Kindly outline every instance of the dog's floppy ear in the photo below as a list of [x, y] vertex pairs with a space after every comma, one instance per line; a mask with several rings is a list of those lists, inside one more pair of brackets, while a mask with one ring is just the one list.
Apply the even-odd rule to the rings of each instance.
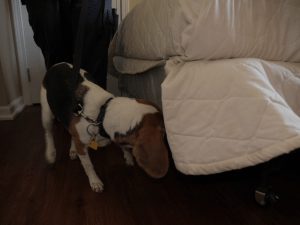
[[162, 126], [162, 116], [158, 113], [153, 114], [149, 114], [144, 117], [141, 128], [139, 129], [136, 142], [133, 148], [133, 154], [139, 166], [150, 176], [156, 178], [160, 178], [166, 175], [169, 167], [168, 150], [164, 142], [164, 130]]

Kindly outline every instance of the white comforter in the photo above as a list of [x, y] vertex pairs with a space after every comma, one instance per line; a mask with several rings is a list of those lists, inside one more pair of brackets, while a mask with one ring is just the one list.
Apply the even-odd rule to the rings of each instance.
[[162, 85], [162, 104], [168, 138], [175, 164], [179, 171], [188, 174], [210, 174], [255, 165], [300, 147], [300, 4], [299, 0], [250, 0], [246, 1], [234, 0], [146, 0], [128, 15], [115, 38], [111, 52], [114, 68], [119, 73], [136, 74], [166, 63], [166, 78]]
[[210, 174], [257, 164], [300, 147], [300, 65], [284, 63], [273, 63], [255, 59], [234, 59], [197, 62], [182, 62], [175, 60], [168, 63], [168, 75], [162, 86], [163, 98], [163, 107], [168, 138], [177, 168], [184, 173], [191, 174]]

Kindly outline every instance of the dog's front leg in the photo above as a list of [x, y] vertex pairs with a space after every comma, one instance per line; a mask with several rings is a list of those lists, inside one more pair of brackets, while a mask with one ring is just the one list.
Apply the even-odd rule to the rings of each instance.
[[76, 147], [75, 143], [73, 139], [71, 139], [71, 146], [69, 152], [69, 156], [71, 160], [73, 160], [77, 158], [77, 154]]
[[90, 185], [93, 191], [98, 192], [104, 191], [103, 190], [103, 186], [104, 186], [102, 182], [97, 175], [95, 171], [92, 163], [88, 154], [87, 146], [85, 146], [83, 150], [83, 153], [85, 154], [78, 154], [79, 158], [84, 169], [88, 177]]
[[42, 123], [44, 128], [45, 134], [46, 147], [45, 151], [45, 155], [47, 162], [51, 164], [55, 162], [56, 156], [56, 151], [54, 143], [53, 134], [52, 132], [53, 124], [54, 117], [47, 101], [46, 92], [45, 88], [42, 88], [41, 91], [41, 102], [42, 110], [41, 108]]

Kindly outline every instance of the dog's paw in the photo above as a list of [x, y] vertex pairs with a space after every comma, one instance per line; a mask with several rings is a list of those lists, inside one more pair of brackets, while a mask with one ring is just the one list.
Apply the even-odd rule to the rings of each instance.
[[104, 190], [104, 186], [102, 182], [100, 181], [102, 180], [93, 180], [95, 181], [90, 181], [90, 185], [93, 191], [97, 192], [98, 193], [103, 191]]
[[134, 163], [133, 156], [131, 155], [132, 154], [126, 151], [124, 151], [124, 156], [125, 162], [127, 166], [134, 166]]
[[45, 153], [46, 160], [49, 164], [53, 164], [55, 162], [56, 158], [56, 152], [55, 150], [51, 150], [47, 149], [46, 151], [46, 155]]
[[69, 152], [69, 156], [71, 160], [75, 160], [77, 157], [77, 152], [74, 150], [70, 150]]
[[125, 160], [126, 165], [129, 166], [134, 166], [134, 162], [131, 158], [131, 160]]

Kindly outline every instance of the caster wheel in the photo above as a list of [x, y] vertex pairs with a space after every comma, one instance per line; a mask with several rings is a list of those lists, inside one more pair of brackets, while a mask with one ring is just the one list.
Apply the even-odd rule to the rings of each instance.
[[270, 188], [257, 188], [255, 191], [255, 200], [259, 205], [264, 206], [276, 203], [279, 199], [279, 196], [272, 191], [271, 190]]

